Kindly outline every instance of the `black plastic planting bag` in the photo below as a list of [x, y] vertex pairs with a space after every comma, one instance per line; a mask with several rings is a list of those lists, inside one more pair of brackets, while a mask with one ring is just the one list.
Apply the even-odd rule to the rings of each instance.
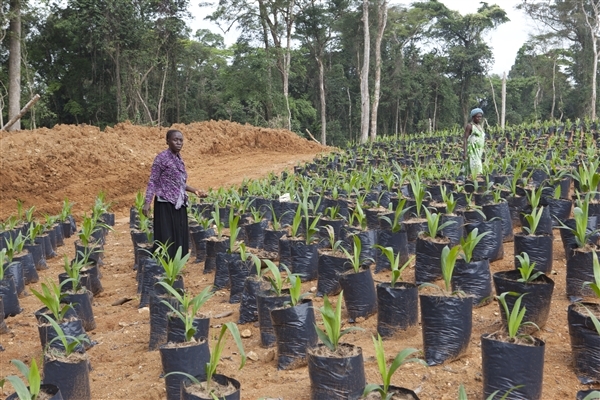
[[[517, 280], [521, 278], [520, 272], [516, 270], [509, 271], [500, 272], [493, 274], [493, 280], [497, 295], [499, 295], [505, 292], [513, 292], [521, 294], [526, 294], [521, 301], [521, 306], [527, 308], [523, 320], [524, 321], [530, 321], [536, 324], [540, 329], [544, 327], [550, 312], [550, 308], [554, 285], [554, 281], [545, 275], [541, 275], [535, 279], [534, 283], [528, 284]], [[505, 297], [509, 310], [512, 310], [518, 297], [509, 295]], [[500, 313], [504, 322], [506, 321], [506, 316], [503, 308], [499, 303]]]
[[[595, 296], [592, 290], [589, 286], [583, 286], [584, 282], [594, 282], [593, 263], [593, 258], [592, 251], [581, 251], [577, 248], [567, 260], [566, 287], [567, 296], [573, 300], [582, 298], [588, 296]], [[600, 251], [596, 252], [600, 257]]]
[[573, 203], [569, 200], [549, 198], [543, 199], [546, 203], [552, 220], [553, 227], [557, 227], [560, 226], [559, 221], [564, 221], [568, 219], [571, 213], [573, 207]]
[[[560, 229], [560, 233], [567, 262], [573, 253], [573, 249], [577, 247], [577, 244], [574, 233], [569, 229], [564, 228]], [[598, 218], [595, 216], [589, 216], [587, 226], [586, 235], [591, 235], [588, 241], [588, 243], [593, 243], [599, 238], [600, 232], [593, 235], [591, 234], [595, 228]], [[574, 219], [569, 219], [563, 222], [568, 228], [575, 229], [576, 225]]]
[[39, 281], [39, 277], [36, 268], [33, 256], [28, 250], [24, 255], [18, 257], [14, 257], [13, 261], [21, 263], [22, 270], [24, 283], [26, 285], [31, 283], [35, 283]]
[[36, 270], [44, 270], [48, 268], [44, 254], [41, 242], [36, 241], [34, 244], [25, 244], [24, 248], [28, 250], [31, 254], [33, 258], [34, 263]]
[[10, 316], [14, 316], [22, 312], [19, 302], [15, 284], [13, 278], [5, 276], [3, 280], [0, 280], [0, 295], [3, 299], [4, 313], [5, 318]]
[[[210, 360], [210, 353], [208, 343], [205, 339], [204, 341], [190, 345], [178, 347], [170, 346], [169, 344], [161, 346], [159, 350], [161, 358], [162, 367], [162, 371], [164, 375], [174, 372], [179, 372], [186, 373], [199, 378], [199, 380], [206, 380], [206, 365]], [[173, 374], [165, 377], [166, 393], [167, 400], [180, 400], [181, 383], [185, 378], [182, 374]]]
[[[591, 317], [587, 314], [587, 310], [580, 308], [580, 304], [571, 304], [568, 309], [568, 319], [570, 339], [575, 372], [579, 380], [583, 384], [590, 384], [599, 382], [600, 378], [600, 335], [596, 330], [593, 324]], [[597, 304], [591, 303], [580, 303], [597, 315], [599, 310]]]
[[307, 244], [302, 241], [292, 240], [294, 241], [290, 241], [291, 247], [290, 246], [291, 262], [292, 266], [291, 271], [300, 276], [302, 282], [304, 282], [317, 279], [318, 275], [319, 254], [317, 244]]
[[443, 228], [441, 232], [442, 236], [448, 238], [450, 242], [449, 248], [459, 244], [460, 244], [460, 240], [464, 235], [464, 217], [461, 215], [442, 215], [441, 220], [441, 224], [452, 221], [453, 223]]
[[306, 350], [313, 347], [317, 344], [317, 336], [315, 328], [315, 319], [313, 305], [311, 300], [306, 299], [294, 307], [284, 307], [271, 310], [271, 316], [272, 324], [276, 338], [278, 358], [278, 369], [293, 369], [306, 364]]
[[213, 291], [228, 288], [231, 286], [229, 278], [229, 263], [233, 256], [234, 255], [226, 253], [216, 253], [216, 267], [213, 286]]
[[158, 264], [156, 260], [152, 258], [146, 258], [141, 260], [141, 266], [140, 264], [141, 274], [141, 287], [137, 289], [140, 294], [140, 301], [139, 308], [145, 307], [149, 305], [150, 300], [150, 296], [153, 292], [154, 285], [156, 282], [156, 276], [159, 276], [163, 271], [162, 266]]
[[511, 388], [522, 385], [510, 392], [508, 398], [518, 400], [542, 400], [542, 390], [545, 343], [536, 338], [533, 346], [509, 343], [493, 339], [486, 335], [481, 335], [483, 388], [485, 399], [494, 392], [498, 390], [501, 397]]
[[278, 231], [266, 229], [264, 231], [264, 236], [263, 249], [268, 252], [279, 252], [279, 239], [285, 235], [286, 231], [280, 230]]
[[177, 308], [179, 304], [176, 299], [170, 296], [158, 296], [153, 293], [150, 297], [150, 328], [149, 351], [155, 350], [167, 342], [167, 316], [172, 311], [170, 307], [162, 302], [163, 300], [169, 302], [173, 307]]
[[64, 236], [62, 231], [62, 227], [58, 224], [55, 224], [53, 229], [55, 233], [56, 238], [56, 242], [57, 246], [63, 246], [64, 244]]
[[196, 250], [196, 257], [194, 261], [196, 263], [205, 262], [207, 255], [207, 244], [206, 239], [214, 235], [214, 229], [208, 229], [206, 230], [202, 229], [194, 231], [190, 234]]
[[491, 301], [492, 291], [492, 282], [489, 261], [486, 259], [467, 263], [461, 259], [457, 259], [455, 267], [452, 277], [452, 287], [453, 291], [463, 291], [468, 295], [472, 296], [474, 306], [479, 306], [487, 304]]
[[[391, 247], [395, 255], [400, 254], [399, 268], [409, 259], [407, 234], [406, 231], [402, 230], [394, 232], [390, 230], [380, 230], [378, 236], [378, 244], [383, 247]], [[376, 248], [376, 266], [375, 271], [376, 273], [384, 270], [390, 270], [391, 266], [388, 259], [379, 248]]]
[[368, 230], [364, 231], [360, 230], [352, 230], [352, 234], [348, 234], [345, 238], [342, 244], [348, 250], [352, 251], [353, 247], [353, 234], [359, 237], [361, 241], [361, 251], [360, 256], [361, 260], [365, 260], [370, 259], [374, 262], [377, 262], [377, 257], [375, 245], [377, 244], [378, 232], [377, 230]]
[[16, 291], [19, 296], [24, 292], [25, 286], [22, 266], [23, 265], [19, 262], [14, 261], [4, 267], [4, 272], [5, 278], [10, 278], [14, 279]]
[[245, 241], [246, 245], [252, 248], [262, 249], [264, 246], [265, 229], [266, 229], [268, 223], [267, 219], [262, 221], [250, 224], [244, 225], [245, 233]]
[[244, 287], [245, 281], [250, 274], [255, 273], [254, 263], [250, 259], [246, 261], [242, 261], [238, 252], [230, 255], [228, 266], [229, 268], [229, 278], [231, 286], [230, 289], [230, 295], [229, 302], [233, 304], [241, 301], [242, 294]]
[[490, 262], [498, 260], [503, 258], [504, 252], [502, 238], [502, 224], [500, 220], [493, 220], [491, 221], [485, 221], [474, 223], [470, 223], [465, 226], [467, 236], [473, 229], [478, 228], [478, 234], [481, 234], [485, 232], [492, 232], [484, 236], [475, 247], [473, 251], [473, 260], [489, 259]]
[[415, 280], [418, 285], [428, 282], [433, 282], [442, 277], [441, 266], [441, 255], [443, 248], [449, 244], [447, 241], [440, 243], [432, 241], [428, 239], [418, 238], [416, 243], [415, 274]]
[[228, 238], [221, 239], [220, 241], [210, 239], [207, 239], [206, 247], [207, 253], [205, 262], [204, 273], [210, 273], [216, 269], [216, 257], [218, 253], [224, 253], [228, 250], [229, 240]]
[[61, 302], [67, 304], [71, 304], [82, 324], [84, 330], [89, 331], [96, 328], [96, 323], [94, 317], [92, 306], [92, 293], [86, 290], [84, 293], [67, 293]]
[[272, 291], [268, 290], [257, 293], [257, 301], [258, 317], [261, 340], [261, 346], [266, 347], [271, 347], [275, 344], [276, 340], [275, 334], [273, 328], [270, 314], [272, 310], [283, 306], [285, 302], [292, 301], [286, 289], [285, 293], [281, 296], [276, 296]]
[[[540, 235], [552, 235], [553, 222], [551, 217], [549, 207], [544, 207], [542, 211], [542, 215], [541, 215], [535, 234]], [[521, 215], [521, 223], [523, 227], [530, 228], [529, 224], [524, 215], [532, 213], [531, 207], [526, 207], [523, 211]]]
[[405, 330], [418, 325], [418, 289], [416, 285], [406, 282], [397, 282], [392, 289], [390, 283], [382, 283], [377, 286], [377, 302], [378, 306], [377, 323], [377, 332], [383, 337], [390, 337], [400, 330]]
[[[233, 387], [236, 391], [219, 399], [221, 400], [240, 400], [241, 396], [241, 392], [240, 388], [241, 386], [240, 382], [234, 379], [227, 376], [218, 374], [213, 374], [212, 381], [222, 386], [227, 387]], [[200, 397], [194, 394], [189, 392], [187, 388], [191, 385], [189, 381], [186, 377], [181, 384], [181, 400], [213, 400], [210, 398], [204, 397]]]
[[[61, 340], [53, 340], [59, 336], [56, 331], [46, 318], [39, 320], [38, 330], [42, 348], [45, 349], [47, 345], [51, 348], [54, 348], [64, 352], [64, 347]], [[58, 323], [67, 338], [68, 343], [70, 343], [74, 341], [68, 337], [78, 337], [82, 335], [89, 339], [84, 330], [81, 321], [75, 317], [71, 318], [71, 319]], [[84, 345], [76, 346], [76, 351], [84, 352]], [[90, 343], [85, 345], [88, 348], [95, 344], [90, 341]]]
[[327, 296], [336, 295], [342, 290], [339, 282], [339, 276], [351, 267], [346, 257], [342, 255], [336, 256], [328, 254], [319, 254], [318, 269], [317, 296], [329, 295]]
[[76, 363], [72, 362], [65, 362], [58, 360], [47, 358], [44, 359], [43, 372], [43, 383], [56, 385], [59, 388], [64, 400], [87, 400], [91, 399], [91, 394], [89, 374], [90, 369], [89, 360], [85, 358]]
[[541, 235], [533, 236], [522, 234], [516, 234], [514, 238], [515, 270], [521, 267], [520, 261], [515, 257], [523, 252], [528, 254], [531, 263], [535, 262], [535, 269], [543, 272], [547, 274], [552, 271], [553, 253], [553, 237], [548, 235]]
[[333, 220], [326, 218], [321, 218], [318, 223], [320, 240], [319, 243], [319, 248], [331, 248], [332, 246], [329, 239], [329, 233], [326, 227], [331, 226], [333, 230], [335, 241], [341, 240], [341, 234], [342, 228], [345, 224], [345, 220]]
[[427, 229], [427, 221], [410, 221], [402, 222], [403, 230], [407, 231], [407, 245], [409, 254], [416, 254], [416, 242], [419, 234]]
[[291, 225], [296, 211], [298, 207], [298, 202], [280, 202], [279, 214], [277, 216], [279, 220], [281, 226], [283, 227], [287, 225]]
[[513, 240], [513, 226], [509, 207], [507, 202], [499, 202], [501, 203], [485, 205], [481, 208], [486, 217], [488, 221], [494, 218], [498, 218], [501, 222], [502, 230], [503, 242], [509, 242]]
[[524, 209], [527, 207], [528, 201], [526, 196], [522, 196], [516, 195], [518, 196], [511, 196], [506, 199], [508, 204], [511, 217], [513, 225], [513, 227], [518, 227], [522, 225], [521, 220], [521, 215]]
[[420, 295], [422, 332], [425, 360], [429, 366], [441, 364], [459, 357], [466, 351], [470, 340], [472, 327], [472, 297], [450, 297], [440, 296]]
[[350, 323], [354, 322], [356, 318], [363, 317], [365, 318], [377, 312], [377, 298], [371, 270], [367, 267], [357, 273], [352, 270], [340, 276], [340, 283], [341, 287], [344, 292], [344, 300]]
[[328, 357], [315, 354], [324, 345], [308, 350], [308, 372], [311, 385], [310, 391], [311, 395], [311, 400], [340, 399], [356, 400], [361, 398], [364, 390], [365, 384], [364, 362], [361, 348], [346, 344], [342, 342], [339, 346], [347, 347], [349, 351], [357, 349], [358, 353], [355, 355], [347, 357]]
[[245, 280], [241, 298], [238, 323], [241, 324], [258, 321], [257, 294], [265, 288], [267, 284], [261, 279], [259, 279], [256, 275], [250, 276]]
[[0, 334], [3, 334], [8, 332], [9, 331], [7, 326], [5, 322], [5, 318], [3, 300], [3, 298], [0, 294]]
[[[185, 342], [185, 336], [186, 334], [184, 322], [179, 317], [173, 313], [169, 313], [167, 316], [167, 343], [171, 342], [174, 343], [180, 343]], [[208, 339], [210, 319], [209, 317], [203, 318], [197, 317], [192, 320], [192, 325], [196, 330], [193, 336], [195, 340], [199, 341], [202, 339]]]
[[281, 271], [282, 264], [286, 266], [291, 270], [293, 269], [291, 253], [292, 240], [289, 237], [283, 236], [279, 240], [279, 266]]

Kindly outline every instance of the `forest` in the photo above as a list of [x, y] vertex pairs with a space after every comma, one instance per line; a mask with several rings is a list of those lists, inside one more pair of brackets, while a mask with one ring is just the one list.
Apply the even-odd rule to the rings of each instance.
[[[135, 124], [158, 126], [209, 120], [227, 120], [259, 126], [289, 129], [305, 137], [308, 131], [324, 144], [337, 145], [380, 135], [394, 135], [441, 129], [456, 129], [463, 126], [472, 107], [481, 106], [491, 127], [500, 123], [502, 77], [489, 73], [494, 54], [484, 38], [509, 19], [500, 5], [483, 2], [469, 14], [461, 14], [434, 0], [401, 5], [383, 0], [219, 0], [209, 18], [225, 31], [234, 25], [240, 34], [235, 43], [227, 47], [221, 34], [204, 29], [192, 32], [188, 25], [190, 0], [9, 0], [0, 5], [0, 127], [9, 119], [11, 59], [14, 79], [20, 79], [19, 89], [13, 92], [13, 110], [18, 110], [37, 93], [42, 97], [35, 107], [21, 119], [20, 128], [52, 127], [57, 124], [89, 124], [103, 128], [128, 120]], [[522, 0], [518, 6], [538, 28], [520, 49], [506, 79], [506, 124], [595, 120], [598, 107], [596, 100], [598, 49], [600, 38], [600, 0]]]

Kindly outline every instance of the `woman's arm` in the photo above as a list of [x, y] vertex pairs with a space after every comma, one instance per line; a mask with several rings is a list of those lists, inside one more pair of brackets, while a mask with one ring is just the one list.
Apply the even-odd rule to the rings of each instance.
[[193, 193], [197, 196], [201, 198], [203, 198], [207, 197], [208, 194], [205, 192], [199, 189], [196, 189], [190, 186], [186, 185], [186, 191], [189, 192]]
[[465, 130], [463, 140], [463, 159], [466, 159], [467, 155], [467, 141], [472, 131], [472, 126], [471, 124], [467, 124], [465, 128]]
[[145, 200], [143, 211], [144, 215], [148, 216], [149, 211], [151, 203], [156, 192], [156, 186], [158, 183], [161, 173], [162, 168], [160, 161], [159, 156], [157, 156], [154, 161], [151, 168], [151, 172], [148, 183], [146, 191]]

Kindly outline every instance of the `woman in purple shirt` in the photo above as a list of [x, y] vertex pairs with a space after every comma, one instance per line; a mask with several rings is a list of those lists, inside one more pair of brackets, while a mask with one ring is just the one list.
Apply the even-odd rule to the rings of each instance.
[[180, 152], [183, 145], [183, 134], [177, 130], [169, 130], [166, 135], [166, 142], [169, 148], [158, 154], [153, 163], [147, 188], [143, 210], [144, 215], [148, 216], [152, 200], [154, 197], [154, 241], [169, 244], [168, 251], [170, 258], [174, 257], [178, 248], [182, 247], [182, 256], [187, 254], [189, 250], [189, 237], [187, 211], [187, 192], [191, 192], [200, 197], [206, 197], [206, 193], [187, 185], [187, 173]]

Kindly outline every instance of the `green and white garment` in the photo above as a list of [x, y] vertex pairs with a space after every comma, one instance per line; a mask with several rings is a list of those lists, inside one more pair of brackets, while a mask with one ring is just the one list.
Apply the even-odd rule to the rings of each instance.
[[472, 129], [471, 133], [468, 138], [467, 147], [467, 153], [469, 162], [470, 172], [472, 176], [476, 176], [482, 173], [482, 160], [484, 148], [485, 138], [485, 133], [482, 127], [476, 124], [472, 124]]

